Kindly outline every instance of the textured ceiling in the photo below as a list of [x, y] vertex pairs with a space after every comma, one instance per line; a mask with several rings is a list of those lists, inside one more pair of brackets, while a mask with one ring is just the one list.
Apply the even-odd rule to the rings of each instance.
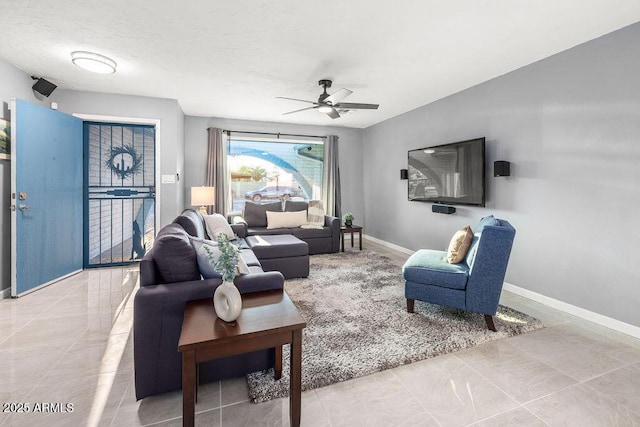
[[[628, 25], [640, 21], [640, 0], [436, 0], [416, 1], [326, 0], [321, 2], [306, 0], [237, 0], [233, 1], [191, 0], [180, 2], [161, 0], [84, 0], [0, 0], [3, 12], [0, 57], [32, 75], [46, 77], [61, 88], [177, 99], [187, 115], [357, 127], [364, 128]], [[279, 96], [315, 100], [322, 91], [316, 82], [323, 77], [335, 80], [330, 93], [344, 87], [355, 92], [345, 102], [380, 103], [377, 111], [359, 110], [334, 120], [314, 110], [283, 116], [283, 112], [304, 108], [307, 104], [275, 98]], [[70, 51], [87, 49], [111, 57], [119, 64], [117, 74], [93, 75], [71, 64]]]

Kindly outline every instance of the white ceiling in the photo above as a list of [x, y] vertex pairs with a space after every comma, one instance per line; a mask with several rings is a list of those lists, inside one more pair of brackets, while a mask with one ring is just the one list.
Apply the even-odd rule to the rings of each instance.
[[[343, 126], [364, 128], [628, 25], [640, 21], [640, 0], [392, 0], [232, 0], [186, 0], [181, 2], [162, 0], [56, 0], [0, 0], [3, 12], [0, 57], [32, 75], [45, 77], [61, 88], [177, 99], [187, 115]], [[314, 110], [283, 116], [284, 112], [306, 107], [305, 103], [276, 99], [276, 95], [315, 101], [322, 91], [316, 82], [323, 77], [335, 80], [329, 94], [343, 87], [355, 91], [345, 102], [380, 103], [378, 111], [358, 110], [334, 120]], [[71, 64], [70, 51], [89, 50], [111, 57], [118, 63], [117, 73], [109, 75], [91, 74]]]

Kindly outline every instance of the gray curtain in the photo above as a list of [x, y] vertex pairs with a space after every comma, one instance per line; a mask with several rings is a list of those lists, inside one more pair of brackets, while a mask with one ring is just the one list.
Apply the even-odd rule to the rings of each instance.
[[341, 191], [340, 182], [339, 161], [338, 136], [334, 135], [329, 135], [324, 144], [324, 157], [323, 180], [323, 200], [325, 205], [325, 209], [328, 214], [341, 218]]
[[228, 194], [227, 161], [226, 157], [227, 151], [227, 137], [221, 129], [215, 128], [208, 128], [208, 147], [206, 171], [206, 186], [211, 186], [215, 187], [215, 205], [212, 207], [206, 207], [209, 213], [216, 212], [225, 215], [230, 204]]

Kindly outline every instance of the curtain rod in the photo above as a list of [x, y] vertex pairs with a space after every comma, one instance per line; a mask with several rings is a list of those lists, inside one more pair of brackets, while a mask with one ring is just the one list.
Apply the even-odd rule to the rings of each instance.
[[281, 136], [288, 137], [298, 137], [315, 138], [319, 138], [323, 139], [328, 137], [326, 136], [311, 135], [291, 134], [283, 133], [261, 132], [249, 131], [227, 130], [222, 131], [228, 134], [234, 133], [264, 135], [268, 135], [277, 136], [279, 139]]

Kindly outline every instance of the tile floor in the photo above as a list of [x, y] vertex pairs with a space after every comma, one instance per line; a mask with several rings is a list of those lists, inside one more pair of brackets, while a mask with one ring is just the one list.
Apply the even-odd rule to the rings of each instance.
[[[640, 341], [504, 291], [501, 302], [545, 321], [545, 329], [303, 393], [302, 426], [308, 426], [591, 426], [640, 426]], [[19, 299], [0, 299], [0, 401], [5, 409], [17, 409], [7, 404], [28, 403], [30, 413], [0, 413], [0, 426], [181, 426], [181, 392], [175, 392], [136, 401], [134, 395], [131, 327], [133, 295], [136, 288], [137, 272], [135, 268], [111, 268], [87, 271]], [[196, 418], [197, 426], [288, 426], [288, 401], [283, 399], [257, 404], [248, 402], [246, 380], [240, 378], [207, 385], [201, 388]], [[366, 240], [364, 246], [389, 256], [401, 266], [407, 256]], [[73, 404], [73, 411], [62, 412], [66, 404]]]

